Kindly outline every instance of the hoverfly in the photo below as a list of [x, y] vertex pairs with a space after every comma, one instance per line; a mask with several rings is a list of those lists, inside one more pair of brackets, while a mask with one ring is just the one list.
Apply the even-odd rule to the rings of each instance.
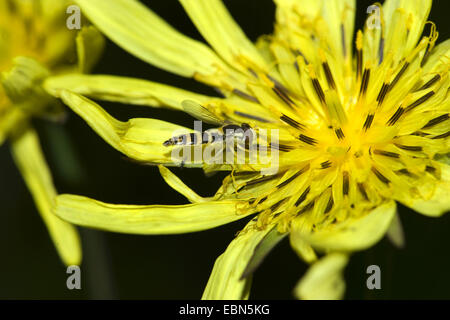
[[196, 118], [207, 123], [217, 125], [221, 125], [221, 127], [174, 136], [163, 142], [163, 146], [177, 146], [198, 145], [219, 142], [229, 141], [233, 139], [247, 148], [252, 141], [253, 135], [254, 133], [250, 125], [246, 123], [242, 123], [241, 125], [232, 124], [217, 117], [205, 107], [191, 100], [183, 100], [182, 105], [184, 111]]

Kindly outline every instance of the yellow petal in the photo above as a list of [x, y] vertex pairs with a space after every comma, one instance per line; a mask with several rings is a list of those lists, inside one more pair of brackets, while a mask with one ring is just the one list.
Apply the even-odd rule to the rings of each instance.
[[398, 213], [397, 213], [392, 220], [391, 224], [387, 232], [387, 236], [392, 243], [393, 244], [397, 247], [399, 248], [403, 248], [405, 244], [404, 234], [402, 224]]
[[174, 174], [170, 170], [160, 164], [158, 167], [161, 175], [169, 186], [184, 196], [192, 203], [196, 203], [208, 201], [208, 198], [204, 198], [200, 196], [187, 186]]
[[182, 111], [181, 102], [187, 99], [200, 102], [200, 103], [215, 99], [214, 98], [154, 82], [133, 78], [105, 75], [92, 75], [68, 74], [66, 75], [48, 77], [44, 84], [44, 88], [52, 95], [59, 97], [62, 90], [66, 89], [76, 93], [96, 99], [105, 100], [138, 105], [146, 105], [154, 107], [166, 106]]
[[331, 253], [326, 256], [311, 266], [307, 272], [299, 282], [295, 289], [295, 293], [298, 298], [308, 300], [333, 300], [342, 298], [345, 292], [345, 281], [343, 277], [343, 271], [348, 262], [348, 256], [341, 253]]
[[[384, 52], [386, 53], [390, 51], [401, 51], [402, 56], [407, 56], [415, 46], [421, 35], [431, 9], [432, 0], [386, 0], [383, 5], [383, 12], [385, 27], [386, 28], [385, 32], [386, 38]], [[406, 37], [401, 38], [402, 34]], [[402, 32], [403, 28], [405, 33]]]
[[99, 59], [102, 52], [105, 44], [105, 40], [101, 33], [93, 26], [89, 26], [83, 28], [78, 34], [76, 38], [79, 71], [83, 73], [85, 72], [89, 72]]
[[313, 247], [325, 250], [338, 251], [347, 251], [362, 250], [368, 248], [380, 240], [386, 232], [396, 212], [396, 205], [394, 201], [390, 201], [377, 207], [362, 217], [358, 218], [349, 218], [342, 222], [335, 225], [330, 226], [325, 229], [318, 230], [313, 233], [306, 232], [300, 229], [296, 222], [293, 224], [292, 237], [299, 237], [307, 242]]
[[293, 232], [295, 233], [291, 233], [290, 240], [291, 245], [294, 250], [299, 256], [302, 260], [308, 263], [312, 263], [316, 261], [317, 260], [317, 256], [313, 248], [304, 240], [300, 237], [293, 235], [297, 233]]
[[[112, 117], [97, 104], [84, 97], [68, 91], [61, 91], [61, 98], [69, 107], [86, 121], [92, 129], [114, 148], [131, 158], [140, 161], [159, 164], [174, 165], [180, 165], [182, 160], [172, 157], [170, 148], [164, 147], [163, 142], [173, 136], [174, 133], [182, 131], [187, 132], [187, 128], [179, 126], [166, 122], [154, 119], [144, 118], [131, 119], [127, 122], [121, 122]], [[195, 165], [187, 162], [186, 166], [193, 166]]]
[[420, 198], [411, 196], [410, 198], [400, 200], [403, 204], [424, 215], [432, 217], [438, 217], [450, 211], [450, 165], [442, 163], [434, 162], [440, 166], [440, 179], [431, 184], [425, 183], [419, 188], [419, 192], [425, 196]]
[[217, 66], [224, 66], [222, 61], [206, 46], [200, 42], [191, 39], [178, 32], [144, 5], [135, 0], [96, 1], [86, 0], [77, 0], [84, 14], [106, 35], [113, 41], [135, 56], [149, 63], [171, 72], [191, 78], [196, 73], [211, 75], [217, 71]]
[[288, 235], [288, 233], [280, 233], [274, 226], [264, 237], [255, 248], [247, 266], [243, 272], [240, 278], [246, 278], [252, 275], [254, 271], [258, 268], [270, 252], [274, 249], [276, 245]]
[[0, 146], [1, 146], [6, 138], [7, 138], [11, 131], [16, 130], [19, 125], [26, 117], [25, 113], [19, 108], [9, 108], [11, 109], [5, 111], [0, 118]]
[[[195, 25], [203, 36], [216, 51], [220, 55], [230, 64], [234, 66], [238, 63], [242, 62], [242, 58], [256, 65], [260, 68], [265, 69], [265, 62], [252, 42], [246, 36], [237, 23], [233, 19], [221, 0], [180, 0], [181, 3]], [[240, 66], [243, 70], [247, 71], [245, 66]]]
[[45, 161], [41, 150], [36, 132], [33, 129], [29, 128], [24, 132], [12, 140], [12, 153], [15, 161], [32, 195], [41, 216], [47, 227], [51, 237], [62, 260], [67, 265], [79, 265], [81, 262], [81, 248], [78, 234], [75, 227], [56, 216], [52, 213], [52, 205], [57, 194], [55, 189], [49, 169]]
[[251, 281], [251, 277], [242, 278], [243, 273], [252, 257], [256, 247], [271, 229], [267, 228], [261, 231], [254, 228], [255, 222], [251, 221], [245, 228], [229, 245], [223, 254], [218, 257], [215, 263], [210, 277], [202, 297], [203, 300], [224, 300], [229, 299], [233, 300], [240, 299], [248, 299]]
[[252, 213], [251, 211], [243, 211], [241, 207], [242, 201], [215, 201], [184, 205], [126, 205], [105, 203], [81, 196], [65, 194], [57, 197], [54, 212], [63, 219], [78, 225], [116, 232], [136, 234], [174, 234], [200, 231], [216, 227], [242, 218]]

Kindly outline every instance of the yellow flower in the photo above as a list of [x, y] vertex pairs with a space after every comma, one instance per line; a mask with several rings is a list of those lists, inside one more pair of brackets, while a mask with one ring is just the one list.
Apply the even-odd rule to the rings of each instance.
[[[67, 58], [70, 53], [74, 53], [76, 32], [67, 29], [65, 24], [66, 10], [70, 3], [66, 1], [41, 0], [37, 1], [25, 1], [9, 0], [0, 2], [0, 69], [1, 75], [0, 98], [0, 145], [9, 139], [14, 159], [33, 197], [39, 212], [47, 227], [51, 237], [62, 260], [66, 265], [81, 264], [81, 246], [76, 228], [53, 214], [51, 209], [57, 193], [53, 184], [50, 172], [41, 149], [37, 133], [31, 125], [31, 120], [33, 116], [57, 119], [62, 115], [62, 108], [59, 102], [42, 88], [42, 81], [51, 74], [61, 74], [73, 71], [77, 72], [79, 67], [70, 62]], [[99, 39], [100, 35], [95, 36], [95, 29], [86, 29], [77, 39], [79, 53], [82, 49], [86, 38]], [[95, 48], [102, 40], [95, 40], [91, 48]], [[93, 58], [97, 50], [93, 50]]]
[[[145, 206], [107, 204], [81, 196], [65, 195], [58, 196], [55, 209], [57, 215], [75, 224], [118, 232], [142, 234], [163, 234], [199, 231], [257, 214], [217, 260], [203, 295], [205, 299], [240, 299], [248, 297], [251, 274], [266, 255], [284, 236], [289, 235], [291, 245], [301, 258], [312, 265], [294, 291], [299, 298], [341, 298], [345, 290], [342, 272], [352, 251], [367, 249], [388, 233], [398, 242], [402, 241], [399, 221], [396, 215], [396, 200], [427, 216], [437, 217], [449, 210], [450, 170], [446, 161], [449, 150], [449, 40], [435, 46], [437, 34], [434, 24], [427, 22], [432, 0], [397, 1], [388, 0], [382, 6], [376, 6], [363, 31], [358, 31], [353, 42], [355, 0], [277, 0], [275, 34], [260, 38], [255, 45], [249, 41], [219, 0], [181, 0], [184, 9], [212, 48], [182, 35], [137, 1], [124, 0], [108, 1], [77, 0], [83, 11], [98, 28], [121, 47], [145, 61], [171, 72], [201, 81], [218, 89], [225, 98], [210, 97], [143, 80], [103, 75], [72, 75], [48, 78], [44, 85], [48, 92], [58, 96], [79, 115], [109, 144], [130, 158], [159, 165], [160, 172], [169, 185], [186, 197], [192, 204], [180, 206], [154, 205]], [[201, 104], [219, 119], [239, 125], [246, 122], [257, 131], [264, 129], [279, 129], [280, 142], [271, 147], [279, 152], [277, 174], [262, 174], [263, 164], [219, 165], [188, 159], [174, 161], [170, 148], [161, 145], [177, 130], [190, 130], [157, 119], [132, 119], [127, 122], [118, 121], [86, 97], [154, 107], [164, 106], [183, 111], [183, 100], [192, 100]], [[200, 197], [165, 167], [180, 164], [189, 167], [203, 167], [206, 171], [233, 170], [212, 198]], [[428, 35], [420, 37], [426, 24], [430, 26]], [[204, 120], [204, 113], [188, 110]], [[317, 252], [326, 254], [318, 260]]]

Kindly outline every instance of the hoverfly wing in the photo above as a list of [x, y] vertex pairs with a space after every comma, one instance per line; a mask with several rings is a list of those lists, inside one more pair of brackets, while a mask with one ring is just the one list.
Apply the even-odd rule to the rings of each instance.
[[224, 121], [216, 116], [206, 108], [200, 104], [194, 101], [190, 100], [185, 100], [181, 102], [183, 109], [186, 113], [187, 113], [196, 118], [207, 123], [217, 125], [221, 125], [225, 122]]

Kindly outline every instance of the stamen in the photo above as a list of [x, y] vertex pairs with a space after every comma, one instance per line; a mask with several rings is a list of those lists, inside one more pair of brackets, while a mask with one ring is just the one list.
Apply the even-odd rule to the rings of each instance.
[[294, 149], [294, 147], [289, 145], [282, 144], [278, 144], [270, 143], [270, 148], [284, 152], [288, 152]]
[[250, 95], [240, 90], [235, 88], [232, 92], [239, 96], [243, 98], [251, 101], [257, 103], [259, 103], [259, 100], [257, 98]]
[[436, 74], [436, 75], [421, 87], [416, 91], [419, 91], [424, 90], [430, 87], [435, 83], [441, 79], [441, 76], [438, 74]]
[[268, 197], [269, 196], [267, 196], [263, 197], [259, 202], [258, 200], [258, 205], [259, 205], [266, 201]]
[[323, 62], [322, 64], [327, 81], [328, 84], [331, 89], [336, 90], [336, 85], [333, 78], [331, 71], [327, 62]]
[[254, 115], [252, 115], [238, 111], [234, 111], [234, 115], [235, 114], [239, 116], [254, 120], [261, 122], [267, 123], [272, 122], [268, 120]]
[[292, 108], [295, 106], [295, 102], [289, 97], [289, 90], [282, 84], [279, 81], [267, 74], [267, 78], [275, 85], [271, 88], [284, 103], [285, 102], [288, 106]]
[[449, 113], [445, 114], [444, 114], [429, 121], [422, 129], [425, 129], [430, 128], [436, 125], [449, 119], [450, 117]]
[[376, 101], [378, 102], [378, 106], [382, 106], [381, 105], [383, 102], [386, 95], [389, 90], [389, 84], [387, 83], [383, 83], [383, 84], [377, 97]]
[[450, 131], [449, 131], [445, 133], [434, 137], [431, 138], [433, 139], [441, 139], [446, 138], [450, 136]]
[[305, 126], [295, 120], [284, 114], [281, 115], [280, 120], [281, 120], [287, 124], [295, 128], [296, 129], [300, 130], [304, 128]]
[[283, 199], [277, 202], [270, 207], [270, 211], [272, 211], [272, 212], [278, 209], [284, 202], [288, 200], [288, 198], [284, 198], [286, 199]]
[[400, 155], [397, 153], [381, 150], [377, 150], [377, 149], [372, 152], [375, 154], [377, 154], [383, 156], [394, 158], [400, 158]]
[[302, 174], [309, 169], [309, 165], [307, 165], [307, 166], [303, 168], [299, 171], [297, 172], [289, 178], [277, 185], [276, 188], [281, 188], [285, 186], [291, 182]]
[[310, 210], [314, 207], [315, 203], [315, 201], [311, 201], [311, 202], [301, 209], [297, 214], [298, 215], [300, 215]]
[[251, 186], [265, 182], [269, 181], [277, 177], [275, 176], [277, 175], [270, 175], [268, 176], [264, 176], [260, 178], [246, 182], [245, 186]]
[[364, 71], [361, 83], [360, 92], [359, 97], [364, 96], [367, 90], [370, 77], [370, 69], [368, 68], [367, 67]]
[[308, 136], [302, 134], [299, 136], [299, 140], [301, 140], [301, 141], [310, 145], [315, 145], [317, 144], [317, 140]]
[[430, 92], [421, 97], [411, 104], [405, 109], [405, 113], [410, 111], [426, 101], [434, 95], [435, 93], [434, 91], [430, 91]]
[[[295, 53], [297, 56], [301, 56], [304, 60], [307, 66], [309, 64], [308, 60], [306, 58], [300, 50], [296, 49], [295, 52]], [[298, 67], [298, 64], [297, 65]]]
[[363, 127], [366, 132], [371, 126], [374, 118], [374, 114], [368, 114], [364, 124]]
[[384, 58], [384, 50], [385, 40], [383, 36], [384, 35], [381, 35], [379, 45], [379, 50], [378, 54], [379, 58], [379, 64], [378, 62], [379, 66], [382, 62]]
[[308, 186], [304, 191], [296, 202], [295, 205], [297, 207], [305, 200], [307, 196], [310, 191], [310, 186]]
[[390, 180], [380, 173], [376, 168], [372, 166], [371, 171], [372, 169], [372, 171], [380, 181], [386, 184], [389, 184], [390, 182]]
[[326, 169], [330, 167], [331, 167], [332, 163], [328, 160], [326, 161], [325, 161], [321, 163], [321, 167], [322, 169]]
[[331, 211], [332, 208], [334, 204], [334, 202], [333, 198], [330, 194], [330, 197], [328, 201], [327, 205], [325, 209], [324, 214], [326, 214]]
[[347, 56], [346, 47], [345, 29], [345, 27], [343, 23], [342, 22], [340, 26], [341, 38], [341, 42], [344, 59]]
[[389, 92], [395, 86], [400, 79], [403, 74], [404, 74], [410, 63], [407, 61], [406, 61], [403, 66], [402, 68], [396, 76], [389, 86]]
[[246, 69], [251, 73], [253, 77], [258, 78], [258, 74], [252, 69], [250, 68]]
[[335, 133], [339, 140], [341, 140], [345, 138], [345, 136], [341, 128], [337, 128], [336, 130], [335, 128]]
[[369, 199], [365, 188], [364, 183], [357, 183], [358, 189], [360, 192], [364, 199], [368, 201]]
[[349, 191], [349, 173], [346, 171], [344, 171], [343, 174], [343, 194], [344, 196], [348, 195]]
[[396, 173], [399, 174], [405, 175], [409, 177], [412, 177], [413, 176], [412, 173], [405, 168], [399, 170], [397, 170]]
[[316, 93], [321, 103], [324, 105], [326, 104], [325, 99], [325, 95], [319, 82], [317, 78], [312, 78], [312, 83]]
[[293, 100], [284, 92], [275, 86], [271, 88], [283, 102], [291, 108], [294, 108], [295, 104]]
[[399, 107], [392, 117], [389, 119], [387, 123], [389, 126], [393, 126], [399, 119], [404, 112], [404, 109], [401, 107]]
[[424, 149], [420, 146], [408, 146], [394, 143], [394, 145], [401, 149], [414, 152], [420, 152]]

